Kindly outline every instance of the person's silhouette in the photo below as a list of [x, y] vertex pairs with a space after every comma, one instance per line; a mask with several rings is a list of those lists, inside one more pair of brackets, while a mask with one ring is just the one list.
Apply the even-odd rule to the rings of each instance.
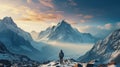
[[64, 54], [62, 50], [61, 50], [59, 54], [60, 64], [63, 64], [63, 60]]

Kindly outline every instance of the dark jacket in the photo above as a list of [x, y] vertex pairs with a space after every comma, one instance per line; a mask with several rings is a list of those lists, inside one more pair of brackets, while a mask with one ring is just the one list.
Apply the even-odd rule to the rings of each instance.
[[64, 55], [63, 51], [61, 50], [59, 54], [59, 58], [62, 59], [63, 59]]

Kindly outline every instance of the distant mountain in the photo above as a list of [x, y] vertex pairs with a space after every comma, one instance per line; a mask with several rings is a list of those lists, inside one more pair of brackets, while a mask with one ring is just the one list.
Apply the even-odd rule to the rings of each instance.
[[55, 26], [47, 28], [45, 31], [40, 32], [39, 37], [38, 35], [38, 40], [53, 41], [67, 42], [78, 43], [92, 43], [96, 42], [97, 39], [94, 37], [89, 33], [82, 33], [78, 31], [78, 30], [74, 28], [69, 24], [65, 21], [64, 20], [62, 21]]
[[[35, 48], [34, 47], [35, 44], [33, 46], [33, 43], [35, 43], [33, 40], [29, 33], [28, 33], [24, 31], [18, 27], [17, 26], [14, 22], [11, 17], [7, 17], [3, 18], [0, 22], [0, 40], [5, 46], [9, 51], [15, 54], [18, 54], [27, 56], [32, 59], [34, 60], [41, 61], [46, 58], [42, 58], [45, 56], [41, 56], [41, 52], [37, 49]], [[40, 45], [42, 46], [41, 43]], [[40, 47], [39, 49], [41, 49]]]
[[87, 62], [91, 60], [97, 60], [101, 63], [105, 63], [113, 61], [117, 63], [120, 63], [120, 29], [117, 30], [113, 32], [103, 40], [97, 42], [90, 51], [89, 51], [84, 55], [78, 59], [79, 61], [83, 62]]
[[35, 31], [31, 31], [30, 33], [33, 39], [36, 40], [39, 34], [39, 33]]

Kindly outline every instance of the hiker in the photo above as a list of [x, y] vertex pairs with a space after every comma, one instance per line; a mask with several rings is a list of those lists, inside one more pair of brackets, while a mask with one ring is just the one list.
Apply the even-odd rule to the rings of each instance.
[[64, 54], [62, 50], [61, 50], [59, 54], [60, 64], [63, 64], [63, 60]]

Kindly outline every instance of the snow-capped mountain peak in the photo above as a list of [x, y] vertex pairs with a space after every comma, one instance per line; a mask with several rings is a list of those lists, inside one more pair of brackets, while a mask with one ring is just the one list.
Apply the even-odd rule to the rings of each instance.
[[69, 24], [64, 20], [63, 20], [56, 25], [58, 26], [63, 26], [61, 27], [66, 26], [70, 26], [70, 24]]
[[[32, 59], [34, 59], [39, 61], [43, 60], [42, 59], [37, 56], [40, 56], [39, 52], [40, 54], [40, 51], [38, 49], [34, 48], [33, 44], [36, 44], [36, 41], [35, 43], [28, 32], [26, 32], [20, 28], [18, 27], [17, 26], [14, 22], [11, 17], [7, 17], [3, 18], [0, 22], [0, 41], [6, 46], [8, 50], [14, 53], [15, 53], [27, 56]], [[40, 60], [37, 59], [39, 58]], [[35, 54], [36, 52], [36, 56]]]
[[72, 30], [73, 29], [71, 25], [67, 22], [64, 20], [63, 20], [57, 24], [56, 28], [61, 29], [65, 31], [68, 30]]
[[[67, 42], [82, 43], [86, 43], [84, 42], [90, 43], [88, 42], [93, 43], [94, 43], [96, 38], [94, 37], [90, 34], [82, 33], [78, 31], [78, 30], [74, 28], [67, 22], [63, 20], [60, 22], [55, 26], [47, 28], [45, 31], [41, 31], [38, 37], [38, 40], [47, 40], [52, 41], [56, 40], [54, 41]], [[86, 39], [87, 40], [84, 39], [85, 37]]]
[[12, 18], [10, 17], [4, 17], [2, 21], [0, 22], [4, 22], [2, 23], [12, 25], [14, 26], [17, 26], [14, 22]]

